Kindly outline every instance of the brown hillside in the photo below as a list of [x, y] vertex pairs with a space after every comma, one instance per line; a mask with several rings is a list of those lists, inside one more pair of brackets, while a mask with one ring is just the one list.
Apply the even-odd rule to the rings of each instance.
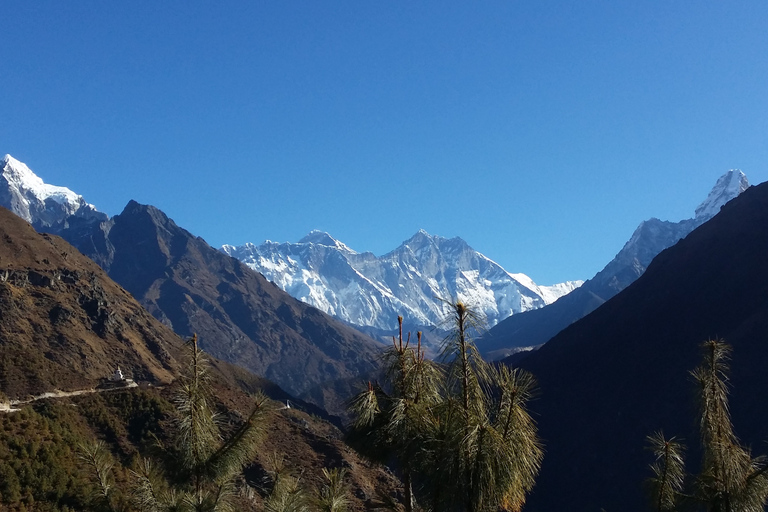
[[[14, 399], [55, 390], [76, 390], [93, 386], [120, 366], [126, 376], [138, 381], [159, 384], [169, 383], [179, 373], [178, 357], [183, 341], [166, 326], [150, 315], [129, 293], [116, 283], [97, 265], [58, 236], [38, 233], [25, 221], [0, 206], [0, 391]], [[314, 413], [322, 412], [298, 401], [270, 381], [225, 362], [213, 359], [212, 364], [217, 375], [230, 385], [247, 392], [262, 390], [276, 400], [293, 400]]]
[[179, 346], [179, 338], [149, 315], [126, 291], [111, 280], [102, 269], [59, 237], [39, 234], [26, 222], [4, 208], [0, 208], [0, 390], [12, 398], [49, 391], [56, 388], [66, 390], [91, 386], [120, 366], [130, 378], [155, 383], [169, 382], [177, 368], [172, 352]]

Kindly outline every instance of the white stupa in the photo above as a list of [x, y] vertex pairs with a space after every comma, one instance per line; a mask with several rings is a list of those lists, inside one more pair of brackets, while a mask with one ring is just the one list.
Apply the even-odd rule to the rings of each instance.
[[119, 366], [118, 366], [114, 373], [110, 376], [109, 380], [115, 382], [119, 382], [124, 381], [126, 380]]

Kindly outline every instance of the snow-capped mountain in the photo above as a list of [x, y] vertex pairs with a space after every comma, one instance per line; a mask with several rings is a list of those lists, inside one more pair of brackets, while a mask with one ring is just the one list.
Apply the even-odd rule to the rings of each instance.
[[[97, 263], [116, 282], [131, 294], [156, 318], [182, 336], [200, 335], [201, 344], [207, 352], [270, 379], [294, 394], [313, 393], [311, 400], [338, 414], [344, 410], [340, 392], [325, 385], [336, 380], [352, 381], [376, 369], [380, 352], [380, 344], [345, 324], [289, 296], [240, 262], [227, 256], [179, 226], [156, 207], [130, 201], [121, 214], [109, 219], [69, 189], [47, 185], [25, 165], [10, 157], [4, 157], [0, 187], [0, 203], [28, 221], [40, 231], [60, 235], [84, 255]], [[99, 301], [98, 316], [110, 306]], [[100, 289], [103, 285], [89, 281]]]
[[541, 345], [572, 323], [582, 318], [626, 288], [641, 276], [654, 258], [664, 250], [674, 245], [717, 214], [722, 206], [742, 193], [749, 187], [748, 179], [742, 171], [734, 169], [721, 176], [705, 200], [696, 208], [694, 217], [676, 222], [664, 221], [654, 218], [641, 222], [625, 245], [605, 267], [576, 291], [563, 299], [530, 314], [515, 315], [501, 322], [487, 333], [478, 344], [481, 350], [487, 357], [498, 358], [512, 354], [520, 348]]
[[615, 292], [621, 291], [643, 273], [653, 258], [663, 250], [673, 245], [686, 236], [696, 228], [716, 215], [724, 204], [736, 197], [750, 186], [745, 174], [737, 169], [732, 169], [720, 177], [706, 199], [696, 208], [694, 217], [676, 222], [664, 221], [654, 218], [641, 222], [629, 240], [613, 260], [592, 280], [597, 284], [614, 289]]
[[706, 199], [696, 208], [694, 220], [697, 226], [702, 224], [716, 215], [720, 210], [722, 206], [745, 191], [750, 186], [746, 176], [741, 170], [733, 169], [720, 177]]
[[67, 188], [47, 184], [30, 170], [26, 165], [7, 154], [0, 161], [0, 203], [22, 218], [29, 222], [37, 229], [60, 227], [72, 218], [101, 221], [107, 219], [106, 215], [96, 210], [94, 206], [88, 203], [79, 195]]
[[325, 232], [313, 231], [297, 243], [276, 243], [268, 241], [261, 245], [223, 246], [222, 250], [263, 274], [289, 294], [353, 325], [389, 330], [397, 325], [397, 316], [402, 315], [407, 325], [426, 326], [439, 326], [445, 314], [437, 297], [462, 299], [472, 304], [484, 313], [490, 326], [513, 314], [542, 307], [579, 286], [582, 282], [576, 281], [549, 286], [538, 286], [526, 275], [509, 273], [496, 263], [473, 249], [460, 238], [446, 239], [421, 230], [395, 250], [378, 258], [369, 252], [359, 254]]

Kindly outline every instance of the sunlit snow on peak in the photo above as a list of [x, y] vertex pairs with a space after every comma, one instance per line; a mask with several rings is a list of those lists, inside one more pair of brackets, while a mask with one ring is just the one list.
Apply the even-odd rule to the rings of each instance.
[[319, 230], [312, 230], [297, 243], [302, 244], [316, 244], [325, 246], [338, 248], [340, 250], [355, 253], [355, 251], [333, 237], [329, 233]]
[[708, 196], [695, 210], [695, 218], [698, 223], [702, 223], [716, 215], [722, 206], [735, 197], [746, 190], [749, 186], [748, 180], [745, 174], [741, 170], [733, 169], [720, 177]]
[[419, 230], [415, 235], [384, 256], [378, 257], [369, 252], [358, 254], [323, 231], [313, 231], [297, 243], [227, 246], [221, 247], [224, 252], [239, 259], [271, 280], [291, 295], [354, 325], [387, 330], [397, 325], [397, 317], [401, 314], [409, 325], [440, 325], [445, 313], [436, 297], [455, 298], [469, 302], [486, 317], [490, 326], [512, 314], [541, 307], [552, 302], [581, 284], [576, 281], [548, 287], [539, 287], [525, 274], [510, 274], [499, 265], [473, 249], [459, 237], [448, 239]]
[[45, 225], [50, 225], [78, 212], [88, 215], [98, 213], [94, 206], [87, 203], [82, 197], [66, 187], [56, 186], [47, 184], [39, 177], [25, 164], [7, 154], [2, 158], [2, 167], [0, 175], [5, 182], [8, 197], [7, 201], [12, 211], [29, 222]]

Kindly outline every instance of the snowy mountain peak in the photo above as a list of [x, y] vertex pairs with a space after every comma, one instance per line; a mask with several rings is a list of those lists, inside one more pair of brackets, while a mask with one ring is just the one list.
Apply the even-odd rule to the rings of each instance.
[[299, 240], [298, 244], [314, 244], [337, 248], [343, 251], [354, 253], [356, 252], [327, 233], [319, 230], [312, 230], [306, 236]]
[[708, 196], [695, 210], [695, 219], [699, 225], [713, 217], [719, 212], [721, 207], [729, 201], [737, 196], [749, 187], [749, 183], [745, 174], [741, 170], [733, 169], [720, 177]]
[[345, 321], [358, 326], [386, 330], [397, 324], [397, 317], [402, 315], [407, 325], [416, 326], [439, 325], [445, 315], [442, 306], [434, 297], [453, 297], [470, 302], [481, 311], [491, 326], [512, 314], [544, 306], [577, 287], [581, 282], [566, 283], [549, 287], [539, 287], [528, 277], [522, 274], [512, 275], [497, 264], [473, 249], [461, 238], [448, 239], [421, 230], [385, 256], [377, 257], [370, 253], [357, 254], [323, 231], [313, 231], [298, 243], [227, 246], [222, 247], [223, 251], [261, 273], [291, 295]]
[[329, 234], [325, 232], [318, 230], [312, 230], [304, 237], [300, 239], [298, 243], [314, 243], [322, 245], [333, 246], [338, 242]]
[[441, 238], [442, 237], [430, 235], [427, 231], [423, 229], [419, 229], [416, 233], [407, 240], [404, 244], [415, 243], [421, 243], [425, 241], [429, 241]]
[[67, 188], [47, 184], [39, 177], [25, 164], [6, 154], [0, 162], [3, 166], [0, 170], [0, 203], [38, 228], [53, 226], [67, 221], [68, 217], [74, 215], [80, 217], [92, 218], [102, 220], [107, 216], [99, 212], [79, 195]]
[[[747, 178], [740, 170], [732, 169], [719, 178], [706, 199], [695, 209], [695, 218], [682, 220], [678, 222], [664, 221], [654, 218], [641, 222], [627, 243], [611, 262], [593, 278], [591, 286], [599, 285], [603, 287], [602, 296], [609, 297], [626, 287], [643, 273], [654, 257], [666, 248], [670, 247], [717, 214], [722, 206], [750, 187]], [[611, 290], [607, 294], [604, 290]]]
[[54, 186], [46, 184], [23, 163], [13, 158], [10, 154], [6, 154], [3, 159], [2, 175], [9, 184], [20, 191], [27, 191], [42, 200], [49, 198], [61, 204], [72, 203], [77, 203], [81, 197], [67, 188]]
[[407, 248], [414, 252], [422, 250], [423, 248], [436, 245], [436, 242], [440, 237], [434, 237], [421, 228], [420, 230], [407, 240], [401, 244], [399, 249], [403, 249]]
[[410, 238], [401, 244], [400, 249], [407, 248], [415, 252], [423, 250], [424, 248], [431, 247], [437, 250], [442, 250], [447, 247], [464, 250], [473, 250], [465, 241], [459, 237], [455, 237], [450, 239], [437, 235], [432, 235], [423, 229], [421, 229]]

